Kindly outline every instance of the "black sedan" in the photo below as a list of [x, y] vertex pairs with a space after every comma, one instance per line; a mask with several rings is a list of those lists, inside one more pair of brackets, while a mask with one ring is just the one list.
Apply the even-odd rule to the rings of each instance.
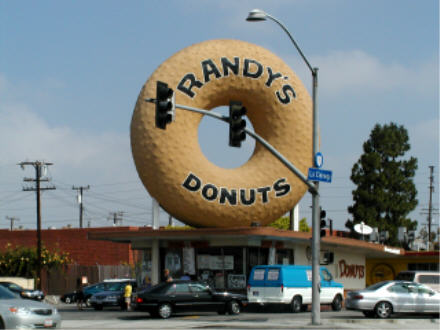
[[242, 308], [247, 305], [247, 296], [241, 294], [226, 292], [217, 292], [208, 285], [200, 282], [192, 281], [175, 281], [161, 283], [148, 289], [138, 292], [134, 300], [134, 306], [136, 310], [143, 310], [147, 311], [153, 316], [158, 316], [165, 319], [170, 317], [172, 313], [195, 311], [216, 311], [220, 314], [239, 314]]
[[1, 280], [0, 285], [8, 289], [12, 292], [24, 299], [30, 299], [34, 300], [41, 301], [45, 298], [45, 296], [43, 292], [39, 290], [36, 290], [26, 289], [12, 282], [2, 281]]

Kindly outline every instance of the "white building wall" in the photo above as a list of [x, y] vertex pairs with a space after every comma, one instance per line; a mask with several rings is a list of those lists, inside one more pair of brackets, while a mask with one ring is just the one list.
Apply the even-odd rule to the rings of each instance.
[[[366, 279], [365, 254], [354, 253], [354, 252], [347, 250], [332, 250], [331, 248], [326, 250], [334, 253], [334, 260], [332, 264], [324, 265], [330, 271], [333, 276], [335, 281], [344, 284], [344, 289], [349, 290], [361, 289], [365, 288]], [[309, 246], [297, 244], [294, 248], [294, 261], [296, 265], [311, 265], [311, 249]]]

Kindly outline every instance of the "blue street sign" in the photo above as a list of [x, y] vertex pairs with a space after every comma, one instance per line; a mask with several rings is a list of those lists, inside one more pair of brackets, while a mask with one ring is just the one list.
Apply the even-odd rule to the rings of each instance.
[[317, 152], [315, 155], [314, 159], [315, 167], [320, 168], [322, 167], [323, 163], [323, 154], [321, 152]]
[[323, 170], [315, 168], [309, 168], [308, 175], [308, 180], [311, 181], [317, 181], [326, 182], [330, 183], [332, 180], [332, 171], [327, 170]]

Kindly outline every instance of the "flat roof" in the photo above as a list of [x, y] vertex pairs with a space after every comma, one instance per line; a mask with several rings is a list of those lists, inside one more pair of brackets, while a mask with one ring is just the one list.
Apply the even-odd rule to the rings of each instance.
[[[156, 239], [163, 241], [205, 241], [216, 240], [224, 238], [242, 240], [246, 242], [251, 239], [255, 239], [281, 242], [286, 241], [303, 244], [311, 244], [311, 233], [277, 229], [272, 227], [245, 227], [223, 228], [211, 228], [171, 229], [166, 228], [154, 229], [150, 227], [125, 227], [118, 231], [113, 228], [111, 231], [89, 232], [88, 239], [95, 240], [103, 240], [122, 243], [131, 243]], [[321, 248], [335, 248], [350, 249], [354, 253], [358, 252], [366, 254], [370, 257], [393, 257], [405, 255], [405, 250], [398, 247], [393, 247], [375, 243], [349, 238], [338, 236], [326, 236], [321, 239]]]

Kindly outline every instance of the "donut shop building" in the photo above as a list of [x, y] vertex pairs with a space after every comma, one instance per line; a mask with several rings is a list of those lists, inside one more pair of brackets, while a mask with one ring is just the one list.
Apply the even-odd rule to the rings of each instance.
[[[203, 228], [199, 229], [152, 229], [148, 227], [130, 227], [129, 231], [89, 232], [88, 239], [101, 240], [131, 244], [131, 248], [139, 252], [140, 260], [136, 266], [137, 280], [142, 282], [147, 276], [153, 284], [160, 282], [163, 269], [169, 269], [173, 278], [177, 279], [184, 275], [188, 275], [192, 278], [207, 281], [217, 289], [245, 290], [249, 273], [253, 266], [261, 264], [272, 264], [311, 265], [311, 233], [281, 230], [270, 227]], [[379, 244], [337, 236], [325, 236], [321, 242], [321, 264], [325, 265], [336, 281], [343, 283], [345, 289], [351, 290], [365, 287], [367, 278], [366, 265], [366, 258], [394, 258], [404, 254], [404, 250]]]

